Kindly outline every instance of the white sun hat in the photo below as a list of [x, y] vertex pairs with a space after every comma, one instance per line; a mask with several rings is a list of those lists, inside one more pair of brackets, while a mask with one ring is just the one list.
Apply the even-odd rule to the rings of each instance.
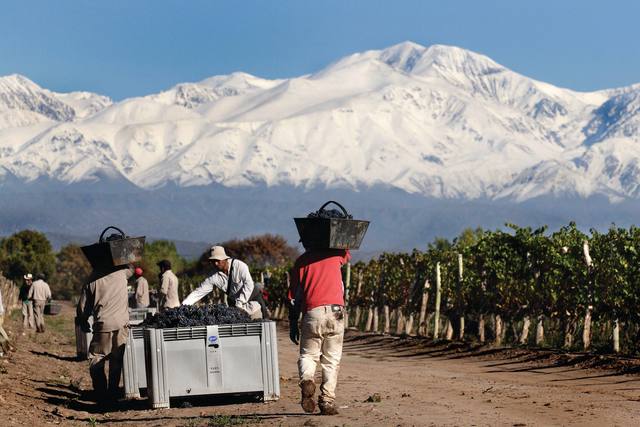
[[212, 260], [225, 260], [230, 258], [226, 253], [223, 247], [221, 246], [212, 246], [210, 251], [211, 251], [209, 259]]
[[33, 279], [33, 275], [30, 273], [27, 274], [22, 277], [26, 280], [31, 280]]

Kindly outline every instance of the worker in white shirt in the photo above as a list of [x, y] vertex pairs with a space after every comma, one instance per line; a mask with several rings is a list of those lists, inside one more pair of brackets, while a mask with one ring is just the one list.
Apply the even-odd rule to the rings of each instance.
[[38, 280], [34, 281], [29, 290], [28, 298], [33, 302], [33, 306], [36, 328], [36, 332], [41, 333], [45, 333], [44, 313], [44, 309], [47, 301], [51, 299], [52, 295], [49, 285], [44, 281], [45, 277], [42, 273], [38, 275]]
[[214, 286], [223, 291], [227, 297], [227, 305], [240, 308], [247, 312], [252, 318], [257, 319], [262, 318], [264, 303], [260, 290], [255, 286], [250, 274], [247, 264], [237, 259], [233, 259], [227, 255], [222, 246], [213, 246], [210, 251], [209, 259], [213, 264], [216, 270], [214, 274], [206, 279], [193, 291], [183, 300], [182, 305], [192, 305], [213, 291]]

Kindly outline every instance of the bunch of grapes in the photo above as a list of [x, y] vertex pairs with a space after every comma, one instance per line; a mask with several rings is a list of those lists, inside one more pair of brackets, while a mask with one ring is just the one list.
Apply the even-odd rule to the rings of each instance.
[[147, 318], [142, 324], [142, 326], [154, 328], [165, 328], [184, 327], [242, 323], [247, 323], [252, 321], [249, 315], [243, 310], [236, 307], [229, 307], [223, 304], [214, 304], [216, 305], [194, 306], [184, 305], [176, 308], [172, 308], [155, 314]]
[[336, 209], [329, 209], [327, 210], [321, 209], [310, 213], [306, 218], [315, 218], [330, 219], [334, 218], [343, 219], [353, 219], [353, 215], [346, 214]]

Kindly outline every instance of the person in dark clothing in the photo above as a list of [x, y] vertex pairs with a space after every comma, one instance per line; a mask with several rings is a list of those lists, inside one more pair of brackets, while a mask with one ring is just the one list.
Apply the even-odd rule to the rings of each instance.
[[23, 276], [24, 281], [19, 291], [19, 298], [22, 303], [23, 329], [35, 329], [35, 321], [32, 302], [29, 298], [29, 292], [32, 285], [33, 275], [30, 273]]

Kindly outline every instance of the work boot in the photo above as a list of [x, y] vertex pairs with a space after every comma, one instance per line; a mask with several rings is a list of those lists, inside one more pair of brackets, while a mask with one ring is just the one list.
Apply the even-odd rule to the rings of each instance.
[[313, 380], [305, 380], [300, 383], [301, 391], [301, 405], [304, 411], [308, 413], [313, 413], [316, 408], [314, 397], [315, 391], [315, 385]]
[[339, 414], [339, 412], [334, 402], [321, 402], [323, 401], [319, 402], [319, 406], [321, 415], [335, 415]]

